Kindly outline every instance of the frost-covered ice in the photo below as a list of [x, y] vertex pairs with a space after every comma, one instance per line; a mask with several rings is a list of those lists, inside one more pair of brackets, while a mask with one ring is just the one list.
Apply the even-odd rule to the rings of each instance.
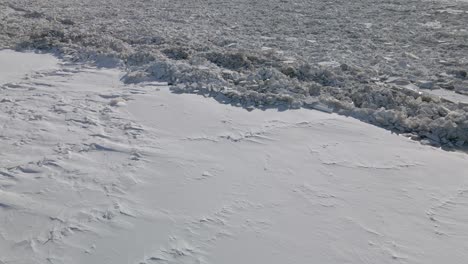
[[0, 85], [0, 263], [98, 263], [102, 264], [209, 263], [327, 263], [331, 264], [352, 263], [464, 263], [468, 258], [468, 179], [466, 173], [468, 157], [465, 153], [450, 152], [424, 145], [352, 118], [304, 109], [279, 112], [274, 109], [249, 111], [197, 95], [172, 93], [167, 85], [155, 83], [125, 85], [119, 80], [125, 75], [118, 70], [56, 62], [34, 73], [29, 67], [15, 68], [37, 58], [52, 62], [49, 55], [23, 54], [1, 51], [0, 56], [1, 65], [15, 56], [20, 63], [9, 67], [18, 77]]
[[69, 60], [97, 61], [102, 66], [124, 65], [128, 71], [124, 79], [128, 84], [156, 80], [172, 83], [177, 91], [209, 95], [223, 102], [248, 108], [282, 107], [323, 109], [359, 119], [399, 133], [410, 133], [416, 138], [451, 147], [468, 143], [468, 112], [467, 105], [423, 93], [425, 89], [446, 89], [462, 95], [468, 94], [468, 30], [468, 5], [467, 1], [377, 0], [349, 1], [238, 0], [226, 1], [210, 0], [198, 1], [176, 0], [85, 0], [81, 1], [61, 0], [36, 1], [26, 0], [4, 0], [0, 4], [0, 47], [23, 49], [31, 48], [56, 52]]

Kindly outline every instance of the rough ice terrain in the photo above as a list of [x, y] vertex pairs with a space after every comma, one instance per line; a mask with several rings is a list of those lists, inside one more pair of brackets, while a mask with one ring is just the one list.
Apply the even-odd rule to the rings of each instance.
[[15, 53], [11, 51], [0, 51], [0, 125], [0, 263], [72, 264], [76, 263], [125, 264], [295, 263], [359, 264], [364, 263], [430, 263], [465, 263], [468, 258], [468, 181], [466, 170], [468, 155], [426, 146], [352, 118], [303, 109], [280, 112], [274, 109], [248, 111], [197, 95], [172, 93], [167, 85], [152, 83], [125, 85], [119, 79], [125, 74], [117, 69], [97, 68], [89, 65], [64, 63], [49, 55]]
[[0, 264], [235, 264], [242, 263], [411, 264], [468, 263], [468, 154], [468, 1], [377, 0], [346, 1], [240, 0], [33, 0], [0, 0]]
[[210, 95], [219, 101], [248, 108], [311, 108], [353, 117], [402, 134], [408, 134], [427, 143], [451, 147], [464, 145], [468, 140], [468, 106], [466, 102], [468, 91], [468, 3], [464, 1], [381, 0], [346, 1], [342, 0], [325, 1], [263, 0], [259, 1], [237, 0], [226, 1], [212, 0], [187, 1], [183, 0], [83, 0], [79, 1], [61, 0], [36, 1], [26, 0], [1, 0], [0, 5], [0, 48], [33, 49], [57, 52], [68, 60], [93, 60], [102, 66], [120, 65], [126, 67], [127, 73], [124, 79], [128, 84], [152, 80], [164, 81], [173, 84], [173, 91]]

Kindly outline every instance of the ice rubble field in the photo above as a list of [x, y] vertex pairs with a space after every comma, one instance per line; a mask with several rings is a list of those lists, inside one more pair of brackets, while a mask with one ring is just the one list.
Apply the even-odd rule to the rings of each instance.
[[[81, 1], [59, 0], [42, 1], [20, 0], [2, 0], [0, 4], [0, 48], [35, 49], [58, 52], [68, 60], [95, 60], [102, 65], [124, 65], [128, 72], [124, 79], [128, 83], [156, 80], [172, 83], [175, 91], [205, 94], [214, 97], [219, 101], [252, 109], [269, 107], [312, 108], [353, 117], [422, 140], [426, 143], [451, 147], [463, 146], [468, 140], [468, 117], [467, 113], [468, 71], [468, 3], [463, 1], [379, 0], [343, 1], [234, 0], [230, 1], [208, 0], [199, 1], [173, 0], [85, 0]], [[440, 94], [448, 94], [441, 99]]]
[[156, 83], [125, 85], [118, 80], [125, 74], [117, 69], [101, 69], [88, 65], [63, 62], [49, 55], [0, 51], [0, 125], [0, 263], [31, 264], [80, 264], [84, 263], [117, 264], [312, 263], [340, 264], [345, 263], [405, 263], [412, 264], [465, 263], [468, 258], [468, 180], [466, 173], [468, 155], [434, 148], [351, 118], [304, 109], [279, 112], [274, 109], [248, 111], [197, 95], [172, 93], [168, 86]]

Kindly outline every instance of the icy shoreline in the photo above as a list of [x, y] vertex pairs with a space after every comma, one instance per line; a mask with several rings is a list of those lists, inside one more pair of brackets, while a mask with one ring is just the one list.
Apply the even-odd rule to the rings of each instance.
[[103, 66], [122, 65], [129, 71], [125, 79], [129, 84], [151, 80], [166, 81], [174, 85], [177, 92], [208, 94], [221, 101], [248, 108], [279, 107], [297, 108], [303, 107], [335, 112], [371, 123], [399, 133], [409, 134], [428, 143], [450, 147], [464, 145], [468, 140], [468, 112], [466, 103], [452, 102], [425, 93], [424, 89], [452, 89], [461, 96], [467, 95], [468, 35], [465, 26], [468, 21], [468, 4], [462, 2], [428, 1], [385, 1], [369, 0], [352, 3], [348, 1], [259, 1], [255, 2], [239, 0], [220, 3], [211, 0], [188, 6], [184, 1], [89, 1], [79, 5], [73, 1], [53, 1], [39, 2], [23, 0], [1, 2], [0, 20], [7, 22], [0, 25], [0, 47], [27, 49], [33, 48], [61, 54], [65, 59], [81, 61], [94, 61]]

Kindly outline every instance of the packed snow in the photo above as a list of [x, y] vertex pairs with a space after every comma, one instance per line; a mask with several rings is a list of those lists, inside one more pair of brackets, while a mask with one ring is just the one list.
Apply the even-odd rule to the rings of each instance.
[[[0, 109], [1, 128], [0, 135], [0, 263], [107, 263], [111, 264], [192, 263], [343, 263], [464, 263], [468, 258], [468, 179], [466, 173], [468, 157], [465, 153], [449, 152], [425, 145], [352, 118], [304, 109], [281, 111], [274, 109], [249, 111], [197, 95], [172, 93], [166, 84], [155, 82], [126, 85], [120, 81], [125, 74], [117, 69], [97, 68], [91, 65], [66, 63], [48, 55], [0, 51], [0, 63], [11, 62], [9, 70], [18, 76], [1, 84]], [[48, 67], [41, 66], [34, 70], [36, 61], [43, 61]]]
[[53, 56], [46, 56], [38, 54], [26, 54], [15, 52], [11, 50], [1, 50], [0, 73], [1, 71], [0, 80], [0, 85], [15, 81], [35, 72], [42, 70], [49, 70], [54, 68], [58, 64], [58, 60]]
[[196, 1], [176, 0], [85, 0], [81, 1], [61, 0], [36, 1], [26, 0], [3, 0], [0, 4], [0, 48], [35, 49], [58, 53], [68, 60], [95, 61], [102, 66], [125, 66], [128, 71], [124, 79], [128, 84], [155, 80], [169, 82], [179, 92], [209, 95], [223, 102], [247, 108], [311, 108], [353, 117], [401, 134], [407, 134], [426, 143], [452, 148], [463, 146], [468, 140], [468, 105], [463, 101], [441, 98], [429, 91], [442, 90], [466, 98], [468, 91], [468, 30], [468, 3], [463, 1], [381, 0], [347, 1], [342, 0], [324, 1], [265, 0], [259, 1], [236, 0], [228, 1], [210, 0]]

